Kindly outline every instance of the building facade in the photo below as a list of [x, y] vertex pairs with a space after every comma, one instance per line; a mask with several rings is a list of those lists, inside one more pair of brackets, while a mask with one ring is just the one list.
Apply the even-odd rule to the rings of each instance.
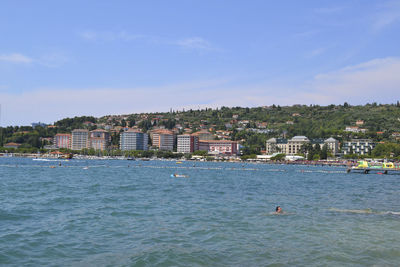
[[199, 143], [199, 150], [207, 151], [209, 154], [218, 155], [237, 155], [238, 153], [238, 144], [236, 141], [222, 140], [200, 140]]
[[130, 129], [121, 133], [120, 138], [120, 149], [124, 151], [127, 150], [143, 150], [147, 151], [148, 149], [148, 135], [147, 133], [143, 133], [139, 131]]
[[344, 155], [353, 154], [363, 155], [367, 155], [371, 153], [375, 146], [375, 143], [370, 139], [353, 139], [349, 141], [345, 141], [343, 144], [342, 150]]
[[177, 138], [177, 152], [182, 153], [192, 153], [195, 151], [199, 150], [199, 141], [198, 137], [193, 135], [186, 134], [184, 135], [178, 135]]
[[333, 155], [337, 154], [339, 150], [339, 144], [337, 140], [333, 138], [329, 138], [325, 140], [323, 139], [317, 139], [310, 141], [307, 137], [303, 136], [296, 136], [291, 139], [287, 140], [282, 138], [272, 138], [266, 141], [266, 154], [282, 153], [288, 155], [294, 155], [302, 153], [301, 149], [304, 144], [311, 143], [314, 145], [318, 144], [322, 147], [323, 145], [327, 145], [327, 147]]
[[74, 150], [80, 150], [91, 147], [90, 146], [89, 137], [89, 131], [85, 129], [76, 129], [72, 131], [71, 138], [71, 149]]
[[328, 149], [332, 154], [334, 156], [338, 154], [339, 152], [339, 141], [331, 137], [324, 141], [324, 144], [326, 144]]
[[295, 155], [299, 153], [301, 153], [301, 148], [303, 144], [310, 143], [310, 141], [307, 137], [303, 136], [296, 136], [291, 139], [287, 140], [288, 139], [278, 138], [272, 138], [266, 141], [266, 154], [280, 153], [288, 155]]
[[71, 134], [63, 134], [59, 133], [54, 136], [54, 140], [53, 143], [56, 148], [65, 148], [70, 149], [71, 147]]
[[270, 154], [279, 153], [287, 154], [287, 139], [279, 138], [271, 138], [266, 141], [266, 154]]
[[287, 147], [287, 155], [295, 155], [299, 153], [301, 153], [301, 148], [303, 144], [310, 143], [310, 141], [307, 137], [303, 136], [294, 136], [293, 138], [288, 140]]
[[174, 135], [172, 131], [166, 130], [157, 130], [152, 133], [152, 142], [153, 146], [154, 146], [160, 150], [171, 151], [174, 149]]
[[92, 148], [96, 150], [100, 150], [102, 151], [107, 149], [110, 143], [110, 133], [107, 131], [101, 129], [97, 129], [90, 132], [90, 148]]

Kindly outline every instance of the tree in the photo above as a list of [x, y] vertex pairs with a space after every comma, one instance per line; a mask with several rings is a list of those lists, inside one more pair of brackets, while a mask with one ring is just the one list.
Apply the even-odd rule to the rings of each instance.
[[324, 160], [325, 159], [327, 159], [328, 155], [328, 149], [327, 144], [324, 144], [320, 154], [320, 158]]

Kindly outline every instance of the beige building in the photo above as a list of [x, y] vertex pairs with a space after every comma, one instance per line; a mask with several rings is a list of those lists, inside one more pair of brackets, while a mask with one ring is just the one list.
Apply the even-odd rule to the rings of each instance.
[[76, 129], [72, 131], [71, 138], [71, 149], [74, 150], [80, 150], [91, 147], [90, 146], [89, 137], [89, 131], [85, 129]]
[[172, 151], [174, 147], [174, 136], [173, 132], [168, 130], [163, 129], [161, 130], [157, 130], [153, 132], [152, 133], [152, 143], [153, 145], [161, 150], [167, 150]]
[[107, 149], [110, 143], [110, 136], [109, 132], [101, 129], [97, 129], [90, 132], [90, 147], [96, 150], [100, 150], [102, 151]]
[[327, 146], [329, 151], [333, 154], [331, 155], [337, 155], [339, 152], [339, 144], [338, 140], [335, 139], [331, 137], [331, 138], [326, 139], [324, 142]]
[[266, 141], [266, 154], [281, 153], [288, 155], [295, 155], [301, 153], [301, 148], [304, 144], [309, 143], [313, 143], [313, 145], [320, 144], [318, 145], [322, 146], [326, 144], [328, 149], [330, 150], [333, 155], [337, 155], [339, 148], [339, 144], [337, 140], [333, 138], [315, 140], [311, 141], [305, 136], [296, 136], [291, 139], [287, 140], [282, 138], [272, 138]]

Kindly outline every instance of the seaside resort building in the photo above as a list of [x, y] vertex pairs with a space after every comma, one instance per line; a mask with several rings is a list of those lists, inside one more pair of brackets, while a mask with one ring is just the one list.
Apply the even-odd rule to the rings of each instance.
[[352, 139], [352, 140], [344, 142], [343, 145], [342, 150], [344, 155], [350, 154], [367, 155], [374, 149], [375, 145], [375, 143], [370, 139]]
[[288, 155], [295, 155], [301, 153], [301, 149], [302, 145], [310, 142], [314, 145], [319, 144], [321, 147], [326, 144], [328, 148], [334, 156], [338, 153], [338, 141], [333, 138], [329, 138], [325, 140], [323, 139], [317, 139], [310, 141], [307, 137], [303, 136], [296, 136], [291, 139], [287, 140], [282, 138], [272, 138], [266, 141], [266, 154], [280, 153]]
[[110, 143], [110, 133], [107, 131], [101, 129], [97, 129], [90, 132], [90, 147], [96, 150], [102, 150], [100, 151], [106, 150]]
[[131, 129], [128, 130], [123, 132], [122, 132], [120, 136], [120, 149], [125, 151], [126, 150], [143, 150], [147, 151], [148, 149], [148, 134], [135, 130]]
[[238, 142], [234, 141], [226, 140], [200, 140], [199, 143], [199, 150], [209, 151], [208, 152], [209, 154], [218, 155], [237, 155], [238, 153]]
[[186, 135], [178, 135], [177, 138], [177, 152], [182, 153], [192, 153], [195, 151], [199, 150], [199, 138], [196, 136], [188, 134], [184, 134]]
[[66, 148], [70, 149], [71, 147], [71, 134], [63, 134], [59, 133], [54, 136], [54, 140], [53, 142], [56, 148]]
[[72, 131], [71, 140], [71, 149], [74, 150], [80, 150], [91, 147], [90, 146], [89, 137], [89, 131], [85, 129], [76, 129]]
[[152, 133], [152, 144], [160, 150], [172, 151], [174, 148], [174, 135], [172, 131], [161, 129], [162, 130], [157, 130]]

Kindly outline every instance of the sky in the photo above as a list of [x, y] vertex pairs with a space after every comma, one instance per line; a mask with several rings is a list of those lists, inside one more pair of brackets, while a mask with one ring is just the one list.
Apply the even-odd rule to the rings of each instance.
[[365, 0], [307, 1], [290, 0], [286, 1], [252, 0], [245, 1], [225, 0], [169, 0], [149, 1], [119, 0], [55, 1], [5, 0], [0, 2], [0, 126], [29, 125], [33, 122], [51, 123], [67, 117], [116, 115], [146, 112], [164, 112], [172, 110], [242, 106], [252, 107], [273, 105], [314, 104], [323, 105], [348, 103], [358, 105], [375, 102], [385, 104], [400, 101], [400, 1]]

